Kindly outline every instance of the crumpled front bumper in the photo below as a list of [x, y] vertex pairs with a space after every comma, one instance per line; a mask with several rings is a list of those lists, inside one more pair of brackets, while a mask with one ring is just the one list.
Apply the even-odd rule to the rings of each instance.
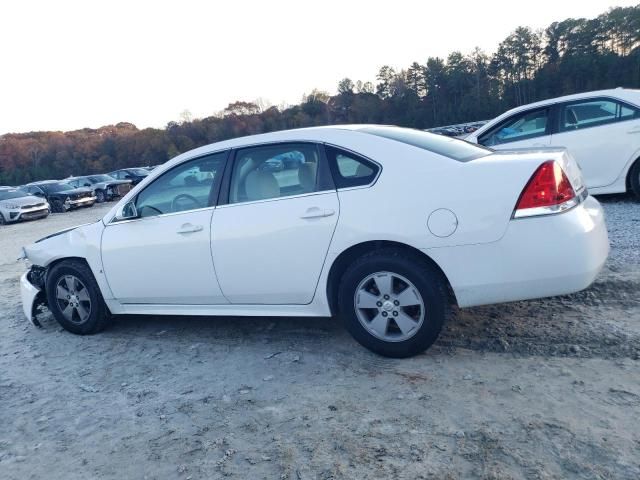
[[29, 282], [28, 277], [27, 279], [28, 272], [25, 272], [20, 279], [20, 288], [23, 311], [28, 320], [37, 327], [41, 326], [36, 317], [36, 309], [38, 305], [44, 301], [44, 292]]

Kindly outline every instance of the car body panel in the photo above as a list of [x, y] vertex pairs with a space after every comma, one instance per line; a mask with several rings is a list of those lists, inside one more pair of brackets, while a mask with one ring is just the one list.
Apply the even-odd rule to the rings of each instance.
[[429, 249], [425, 251], [445, 272], [454, 289], [458, 305], [464, 307], [545, 297], [572, 293], [583, 289], [592, 283], [605, 262], [609, 251], [609, 243], [602, 208], [593, 197], [588, 197], [584, 203], [564, 213], [542, 217], [512, 220], [506, 234], [499, 242], [461, 246], [444, 249]]
[[[105, 227], [102, 236], [102, 258], [104, 270], [116, 299], [122, 303], [156, 304], [221, 304], [228, 303], [222, 294], [215, 275], [211, 253], [210, 227], [213, 207], [183, 213], [163, 215], [109, 224]], [[186, 225], [198, 226], [200, 230], [188, 233], [177, 233]]]
[[211, 226], [212, 241], [211, 246], [218, 280], [225, 297], [233, 304], [308, 304], [312, 301], [329, 246], [339, 217], [339, 204], [336, 191], [324, 192], [252, 202], [239, 203], [220, 206], [216, 209]]
[[[360, 126], [339, 126], [277, 132], [221, 142], [182, 154], [157, 168], [113, 207], [101, 222], [79, 228], [26, 247], [27, 256], [34, 264], [46, 266], [56, 259], [67, 257], [87, 258], [111, 313], [183, 314], [188, 315], [271, 315], [319, 316], [332, 314], [326, 289], [330, 270], [337, 258], [350, 247], [373, 241], [392, 241], [423, 252], [441, 268], [461, 306], [479, 305], [492, 301], [508, 301], [565, 293], [586, 287], [607, 258], [608, 242], [600, 204], [592, 198], [561, 214], [513, 220], [512, 215], [519, 196], [538, 166], [549, 159], [560, 163], [576, 190], [583, 188], [578, 166], [564, 148], [496, 152], [464, 163], [417, 147], [357, 130]], [[254, 145], [304, 141], [332, 145], [354, 152], [380, 165], [381, 172], [370, 184], [322, 193], [213, 207], [113, 224], [116, 213], [150, 183], [178, 164], [205, 154]], [[438, 237], [429, 229], [430, 214], [445, 208], [456, 217], [452, 234]], [[321, 209], [334, 210], [334, 214], [317, 218], [311, 228], [300, 227], [300, 216], [313, 205]], [[203, 228], [193, 240], [176, 239], [176, 228], [195, 223]], [[209, 235], [211, 248], [204, 249]]]

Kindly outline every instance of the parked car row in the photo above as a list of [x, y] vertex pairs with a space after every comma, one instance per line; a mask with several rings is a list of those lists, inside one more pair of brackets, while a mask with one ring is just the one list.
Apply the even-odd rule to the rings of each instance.
[[440, 134], [441, 135], [453, 137], [463, 137], [477, 130], [481, 127], [487, 123], [487, 121], [478, 121], [476, 122], [467, 123], [461, 124], [451, 125], [439, 127], [426, 130], [430, 133]]
[[117, 170], [107, 174], [100, 174], [81, 176], [73, 176], [63, 180], [48, 180], [33, 182], [18, 187], [0, 186], [0, 225], [27, 220], [32, 220], [46, 217], [51, 213], [62, 213], [74, 209], [92, 206], [96, 203], [112, 201], [126, 195], [132, 187], [142, 181], [156, 166], [151, 167], [140, 167]]

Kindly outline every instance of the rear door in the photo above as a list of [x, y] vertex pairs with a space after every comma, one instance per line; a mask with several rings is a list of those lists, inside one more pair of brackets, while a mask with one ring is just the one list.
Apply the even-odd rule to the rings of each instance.
[[485, 132], [478, 137], [478, 143], [499, 150], [503, 149], [548, 147], [551, 143], [552, 122], [551, 121], [551, 106], [546, 106], [517, 113], [504, 120], [494, 127]]
[[222, 291], [229, 302], [237, 304], [307, 304], [312, 301], [320, 275], [339, 216], [339, 203], [324, 156], [318, 145], [311, 143], [282, 143], [258, 146], [237, 150], [228, 180], [226, 204], [218, 206], [214, 213], [211, 227], [214, 264]]
[[600, 187], [612, 184], [619, 176], [630, 159], [640, 147], [640, 112], [637, 108], [614, 99], [601, 97], [565, 103], [558, 105], [558, 131], [553, 136], [551, 145], [555, 147], [564, 147], [571, 153], [581, 167], [587, 187]]

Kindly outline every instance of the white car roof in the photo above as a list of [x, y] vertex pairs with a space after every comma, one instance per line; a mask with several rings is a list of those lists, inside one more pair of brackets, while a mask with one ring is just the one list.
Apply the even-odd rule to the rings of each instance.
[[558, 97], [528, 104], [517, 107], [510, 110], [497, 117], [498, 118], [532, 108], [545, 106], [563, 102], [599, 97], [611, 97], [626, 101], [640, 107], [640, 90], [617, 88], [615, 89], [610, 89], [586, 92]]

